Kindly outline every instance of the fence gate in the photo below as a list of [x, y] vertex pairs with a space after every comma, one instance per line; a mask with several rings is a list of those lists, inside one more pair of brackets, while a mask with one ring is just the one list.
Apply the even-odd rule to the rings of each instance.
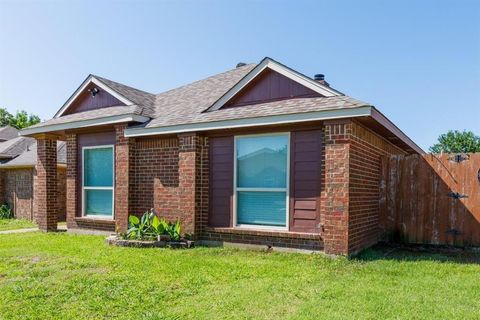
[[480, 153], [463, 155], [418, 155], [385, 157], [382, 161], [382, 168], [380, 214], [381, 226], [387, 239], [409, 243], [467, 246], [480, 246]]

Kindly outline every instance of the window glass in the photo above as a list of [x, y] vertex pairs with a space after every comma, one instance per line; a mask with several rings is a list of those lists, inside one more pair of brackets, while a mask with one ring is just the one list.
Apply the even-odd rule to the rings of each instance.
[[243, 137], [237, 139], [237, 187], [252, 188], [286, 188], [286, 179], [287, 149], [288, 137], [285, 135], [277, 135], [275, 136]]
[[87, 216], [113, 216], [114, 169], [113, 160], [113, 146], [87, 148], [83, 149], [83, 153], [84, 157], [83, 162], [83, 198], [83, 214]]
[[236, 142], [236, 175], [237, 179], [236, 192], [236, 209], [237, 225], [248, 225], [282, 227], [286, 226], [287, 195], [288, 135], [281, 135], [237, 137]]
[[84, 149], [84, 158], [84, 175], [85, 179], [84, 182], [84, 186], [102, 187], [109, 187], [113, 186], [113, 147], [107, 147], [103, 148]]
[[286, 192], [250, 192], [238, 191], [237, 222], [239, 224], [263, 225], [276, 226], [286, 226]]
[[112, 215], [112, 202], [113, 190], [106, 190], [90, 189], [86, 189], [85, 192], [85, 213], [90, 216], [95, 215]]

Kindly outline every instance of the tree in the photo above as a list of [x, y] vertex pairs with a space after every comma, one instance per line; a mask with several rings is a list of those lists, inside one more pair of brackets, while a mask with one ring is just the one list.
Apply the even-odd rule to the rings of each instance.
[[475, 135], [472, 131], [465, 131], [461, 132], [456, 130], [454, 131], [450, 130], [445, 134], [440, 135], [437, 143], [430, 147], [430, 152], [438, 154], [439, 153], [469, 153], [480, 152], [480, 137]]
[[13, 115], [4, 108], [0, 108], [0, 127], [8, 125], [18, 129], [22, 129], [38, 123], [40, 122], [40, 118], [36, 115], [32, 114], [29, 115], [26, 111], [23, 110], [17, 111], [15, 115]]

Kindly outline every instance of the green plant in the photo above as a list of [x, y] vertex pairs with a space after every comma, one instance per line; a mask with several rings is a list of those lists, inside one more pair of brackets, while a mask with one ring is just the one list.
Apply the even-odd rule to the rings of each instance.
[[169, 223], [164, 220], [161, 221], [162, 226], [163, 224], [164, 234], [168, 234], [173, 241], [180, 241], [181, 239], [181, 226], [179, 220], [178, 220], [174, 223]]
[[129, 217], [129, 224], [126, 236], [127, 239], [146, 240], [152, 240], [158, 235], [157, 226], [159, 225], [159, 221], [153, 210], [151, 210], [144, 213], [140, 219], [138, 217], [131, 215]]
[[181, 238], [181, 228], [180, 223], [178, 220], [174, 223], [170, 223], [163, 219], [159, 219], [155, 213], [153, 209], [151, 209], [143, 214], [141, 218], [131, 215], [129, 217], [129, 224], [127, 232], [124, 236], [126, 239], [145, 240], [151, 240], [155, 239], [159, 235], [169, 235], [172, 241], [179, 241]]
[[0, 206], [0, 219], [10, 219], [14, 218], [13, 213], [8, 204], [3, 204], [5, 205]]

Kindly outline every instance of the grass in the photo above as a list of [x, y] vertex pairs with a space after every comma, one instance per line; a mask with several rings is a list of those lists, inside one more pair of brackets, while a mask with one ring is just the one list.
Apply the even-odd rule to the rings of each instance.
[[257, 319], [480, 319], [480, 280], [480, 265], [463, 259], [442, 254], [414, 254], [399, 252], [385, 258], [383, 251], [369, 250], [357, 259], [349, 260], [343, 258], [331, 259], [318, 255], [284, 254], [216, 248], [198, 248], [190, 250], [144, 249], [107, 247], [103, 237], [65, 234], [46, 234], [36, 233], [0, 235], [0, 318], [13, 319]]
[[0, 219], [0, 231], [12, 230], [19, 229], [29, 228], [33, 228], [37, 227], [37, 225], [28, 220], [20, 219]]

